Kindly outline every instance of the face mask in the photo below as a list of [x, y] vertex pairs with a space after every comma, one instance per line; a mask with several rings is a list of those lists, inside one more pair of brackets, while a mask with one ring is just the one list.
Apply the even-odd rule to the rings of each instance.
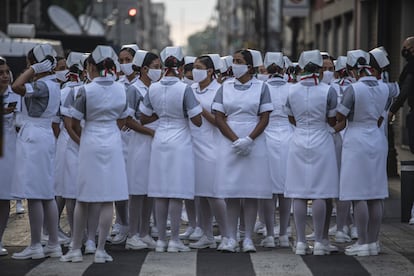
[[263, 81], [267, 81], [269, 79], [269, 75], [267, 74], [257, 74], [256, 78], [259, 80]]
[[207, 70], [203, 69], [193, 69], [192, 71], [193, 77], [193, 81], [197, 83], [204, 81], [207, 77]]
[[182, 80], [184, 83], [191, 86], [194, 82], [193, 80], [189, 79], [186, 77], [185, 76]]
[[232, 69], [234, 77], [238, 79], [239, 78], [246, 74], [248, 71], [248, 66], [244, 64], [233, 64], [232, 67]]
[[323, 71], [323, 77], [321, 81], [327, 84], [331, 84], [332, 81], [334, 77], [334, 72], [330, 71], [326, 70], [328, 71]]
[[63, 82], [66, 82], [68, 80], [67, 75], [69, 71], [70, 70], [65, 69], [67, 70], [56, 71], [55, 74], [57, 79]]
[[120, 64], [120, 68], [123, 73], [127, 76], [129, 76], [133, 74], [134, 70], [133, 71], [132, 66], [133, 64], [131, 63], [128, 63], [124, 64]]
[[158, 81], [161, 77], [162, 70], [160, 69], [149, 69], [148, 72], [148, 77], [152, 80], [150, 81], [154, 82]]

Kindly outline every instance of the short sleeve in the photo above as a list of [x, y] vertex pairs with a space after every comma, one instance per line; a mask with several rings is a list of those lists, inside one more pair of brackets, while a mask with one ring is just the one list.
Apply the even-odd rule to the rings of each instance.
[[353, 89], [352, 85], [349, 85], [345, 90], [343, 94], [342, 102], [341, 103], [338, 107], [337, 112], [338, 112], [346, 116], [348, 116], [351, 111], [353, 110], [355, 101], [354, 89]]
[[266, 112], [273, 111], [273, 104], [271, 100], [270, 93], [268, 85], [264, 83], [262, 87], [260, 99], [260, 103], [259, 114]]
[[185, 91], [184, 94], [184, 109], [186, 112], [189, 118], [190, 118], [194, 117], [202, 112], [202, 108], [200, 104], [196, 98], [191, 87], [189, 86], [187, 86]]
[[81, 87], [78, 92], [78, 94], [77, 94], [71, 109], [70, 110], [72, 117], [78, 120], [80, 120], [84, 118], [86, 113], [86, 92], [84, 88], [85, 87]]
[[338, 100], [338, 95], [334, 87], [331, 86], [328, 91], [327, 100], [327, 117], [335, 117], [336, 113], [336, 109]]
[[61, 104], [60, 110], [60, 114], [66, 117], [70, 117], [72, 116], [70, 112], [70, 107], [73, 105], [74, 101], [74, 88], [71, 88], [65, 100], [65, 101], [62, 106]]
[[140, 112], [147, 116], [151, 116], [154, 112], [153, 113], [153, 108], [150, 101], [149, 94], [150, 93], [147, 93], [144, 98], [142, 102], [140, 103], [139, 108]]
[[221, 86], [216, 93], [215, 97], [212, 104], [212, 112], [217, 111], [221, 112], [225, 114], [224, 106], [223, 105], [223, 86]]

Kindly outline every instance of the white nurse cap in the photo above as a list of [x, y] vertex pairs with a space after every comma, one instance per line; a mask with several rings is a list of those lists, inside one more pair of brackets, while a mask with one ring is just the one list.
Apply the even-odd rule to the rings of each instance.
[[390, 63], [387, 57], [386, 52], [385, 52], [379, 48], [373, 48], [369, 53], [374, 57], [380, 68], [384, 68], [390, 64]]
[[340, 71], [346, 68], [347, 57], [343, 56], [338, 56], [337, 60], [335, 62], [335, 71]]
[[171, 56], [175, 57], [178, 61], [180, 61], [182, 60], [184, 56], [183, 55], [182, 48], [178, 46], [176, 47], [168, 46], [161, 51], [160, 56], [163, 63], [165, 63], [166, 59]]
[[149, 51], [141, 50], [137, 50], [134, 56], [132, 63], [135, 65], [139, 67], [142, 67], [143, 62], [148, 52]]
[[264, 66], [267, 67], [273, 64], [281, 68], [284, 68], [284, 57], [282, 53], [280, 52], [267, 52], [265, 56], [264, 62]]
[[222, 67], [224, 66], [222, 61], [219, 55], [217, 54], [208, 54], [208, 55], [211, 59], [213, 63], [214, 67], [214, 71], [221, 70]]
[[48, 56], [52, 56], [54, 59], [57, 55], [57, 53], [56, 52], [50, 44], [39, 44], [34, 47], [33, 50], [34, 57], [36, 58], [37, 62], [41, 62], [42, 61]]
[[117, 60], [117, 56], [115, 52], [112, 47], [104, 45], [98, 45], [94, 50], [91, 55], [96, 64], [97, 64], [108, 58], [112, 59], [116, 64]]
[[356, 50], [351, 50], [347, 52], [347, 64], [350, 66], [355, 67], [356, 64], [359, 58], [363, 57], [366, 61], [367, 66], [368, 65], [370, 60], [370, 57], [368, 53], [362, 50], [358, 49]]
[[229, 68], [232, 64], [233, 57], [231, 56], [225, 56], [220, 58], [222, 61], [222, 65], [223, 65], [220, 70], [222, 72], [220, 73], [225, 73]]
[[192, 56], [185, 56], [184, 59], [184, 65], [191, 64], [189, 63], [194, 63], [196, 59], [196, 57]]
[[284, 67], [286, 68], [294, 66], [294, 65], [290, 59], [286, 56], [283, 56], [284, 62]]
[[258, 67], [263, 65], [263, 61], [262, 56], [260, 51], [251, 49], [246, 49], [251, 53], [253, 61], [253, 67]]
[[322, 56], [319, 50], [312, 50], [308, 51], [303, 51], [300, 56], [298, 63], [300, 68], [304, 69], [304, 68], [307, 64], [312, 63], [320, 67], [322, 67], [323, 63]]
[[121, 50], [127, 49], [128, 48], [134, 50], [136, 53], [139, 49], [140, 50], [138, 46], [135, 44], [124, 44], [126, 45], [122, 45]]
[[81, 64], [82, 58], [82, 57], [84, 54], [84, 53], [72, 51], [73, 52], [70, 52], [66, 60], [66, 64], [68, 68], [72, 67], [73, 65], [77, 65], [80, 70], [83, 70], [83, 65]]

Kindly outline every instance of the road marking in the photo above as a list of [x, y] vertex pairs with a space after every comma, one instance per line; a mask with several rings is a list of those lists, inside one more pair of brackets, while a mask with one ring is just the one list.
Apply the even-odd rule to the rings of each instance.
[[26, 276], [76, 276], [82, 276], [85, 270], [93, 263], [94, 259], [94, 255], [83, 255], [83, 262], [76, 263], [72, 263], [60, 262], [58, 258], [49, 258], [28, 272]]
[[140, 276], [171, 275], [178, 275], [183, 276], [187, 275], [191, 276], [196, 275], [197, 251], [190, 251], [192, 252], [169, 253], [165, 253], [149, 252], [141, 268]]

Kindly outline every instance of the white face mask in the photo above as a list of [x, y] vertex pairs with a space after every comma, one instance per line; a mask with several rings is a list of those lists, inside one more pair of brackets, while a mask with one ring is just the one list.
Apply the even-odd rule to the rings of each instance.
[[152, 82], [154, 82], [158, 81], [161, 77], [162, 70], [160, 69], [149, 69], [147, 74], [149, 78], [150, 78]]
[[191, 85], [195, 82], [193, 80], [186, 78], [188, 77], [183, 77], [182, 81], [188, 85], [192, 86]]
[[205, 69], [193, 69], [192, 71], [193, 77], [193, 81], [197, 83], [204, 81], [207, 77], [207, 70]]
[[267, 81], [269, 79], [269, 75], [267, 74], [257, 74], [257, 76], [256, 76], [258, 80], [265, 81]]
[[234, 77], [238, 79], [244, 75], [248, 72], [248, 66], [245, 64], [232, 64], [232, 69]]
[[331, 84], [332, 81], [334, 77], [334, 72], [330, 71], [323, 71], [323, 77], [321, 81], [327, 84]]
[[132, 65], [134, 64], [130, 63], [127, 63], [125, 64], [120, 64], [120, 68], [123, 73], [127, 76], [129, 76], [133, 74], [134, 72], [133, 68], [132, 70]]
[[67, 75], [69, 71], [70, 70], [65, 69], [67, 70], [56, 71], [55, 74], [57, 79], [63, 82], [66, 82], [68, 79]]

